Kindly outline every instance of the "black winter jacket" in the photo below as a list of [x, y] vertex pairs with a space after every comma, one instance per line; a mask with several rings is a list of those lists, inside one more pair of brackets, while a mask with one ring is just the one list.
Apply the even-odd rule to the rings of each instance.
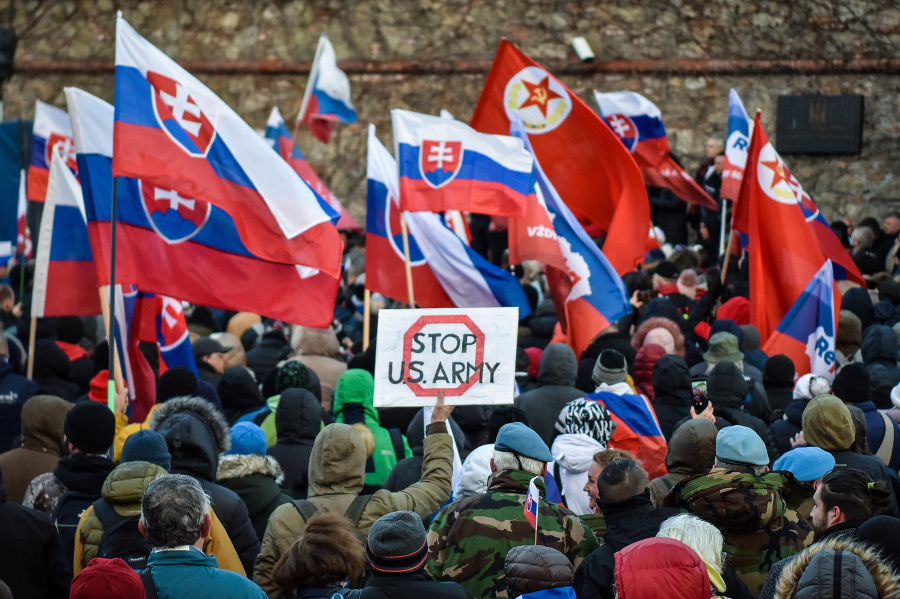
[[871, 398], [878, 409], [888, 409], [892, 407], [890, 392], [900, 381], [900, 370], [897, 366], [898, 343], [892, 328], [882, 325], [873, 325], [865, 335], [860, 348], [866, 372], [870, 375]]
[[572, 400], [586, 396], [584, 392], [574, 386], [578, 367], [574, 352], [566, 345], [561, 343], [548, 345], [541, 357], [537, 378], [538, 388], [521, 394], [514, 401], [516, 407], [520, 408], [527, 416], [529, 425], [549, 447], [558, 433], [554, 428], [561, 409]]
[[285, 390], [281, 395], [275, 414], [275, 425], [278, 441], [266, 452], [278, 461], [284, 473], [283, 487], [295, 498], [307, 498], [309, 459], [315, 439], [322, 427], [321, 404], [309, 390], [293, 388]]
[[[721, 362], [715, 366], [708, 379], [708, 391], [710, 401], [714, 407], [714, 413], [717, 419], [722, 419], [733, 425], [741, 425], [750, 428], [756, 432], [765, 443], [771, 464], [780, 454], [774, 444], [768, 425], [763, 421], [744, 410], [744, 405], [749, 393], [748, 385], [740, 369], [732, 362]], [[717, 426], [723, 428], [717, 420]]]
[[685, 362], [681, 357], [674, 355], [666, 355], [657, 362], [653, 369], [652, 379], [655, 395], [652, 405], [667, 443], [671, 438], [676, 424], [689, 415], [692, 402], [691, 376]]

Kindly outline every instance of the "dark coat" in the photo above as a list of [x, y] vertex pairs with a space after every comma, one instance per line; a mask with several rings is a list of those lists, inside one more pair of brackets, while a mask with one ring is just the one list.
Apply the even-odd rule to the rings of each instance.
[[229, 536], [246, 572], [252, 572], [254, 560], [259, 551], [260, 544], [252, 526], [246, 505], [235, 492], [215, 483], [220, 454], [230, 447], [230, 437], [228, 428], [223, 416], [212, 405], [201, 397], [172, 398], [154, 411], [149, 422], [149, 428], [158, 432], [165, 438], [171, 455], [172, 473], [186, 474], [198, 480], [203, 488], [211, 497], [211, 504]]
[[256, 346], [247, 351], [247, 367], [253, 371], [257, 381], [263, 381], [270, 370], [274, 369], [278, 363], [288, 358], [292, 350], [289, 342], [279, 333], [266, 333]]
[[807, 398], [794, 400], [788, 404], [781, 419], [774, 422], [770, 425], [770, 431], [777, 450], [780, 454], [784, 454], [791, 449], [791, 439], [802, 430], [802, 414], [810, 400]]
[[521, 394], [514, 400], [515, 406], [525, 412], [529, 425], [549, 447], [557, 435], [555, 425], [561, 409], [572, 400], [583, 397], [585, 393], [574, 386], [578, 367], [573, 350], [564, 344], [551, 344], [544, 351], [541, 357], [537, 378], [538, 388]]
[[707, 472], [713, 467], [715, 459], [716, 439], [718, 429], [711, 423], [703, 419], [690, 419], [676, 429], [668, 444], [668, 449], [665, 462], [668, 474], [650, 481], [649, 485], [651, 500], [655, 506], [661, 505], [664, 497], [675, 484], [689, 476]]
[[630, 336], [618, 331], [613, 333], [607, 333], [598, 337], [584, 350], [579, 358], [575, 386], [586, 393], [592, 393], [597, 386], [592, 377], [594, 367], [599, 354], [605, 349], [615, 349], [625, 356], [629, 372], [633, 367], [636, 351], [632, 346]]
[[900, 381], [900, 369], [897, 365], [898, 342], [892, 329], [884, 325], [873, 325], [865, 335], [860, 348], [866, 371], [869, 375], [872, 394], [872, 400], [878, 409], [888, 409], [892, 407], [890, 392]]
[[[425, 433], [424, 410], [420, 409], [414, 416], [406, 431], [407, 440], [413, 455], [398, 461], [385, 481], [382, 486], [390, 492], [399, 492], [420, 480], [422, 474], [424, 461], [424, 443]], [[451, 416], [447, 421], [449, 427], [452, 431], [457, 450], [462, 453], [465, 439], [464, 433]]]
[[21, 422], [20, 418], [22, 406], [37, 390], [38, 386], [35, 382], [24, 377], [13, 373], [11, 364], [5, 362], [0, 364], [0, 453], [11, 449], [21, 434]]
[[[876, 455], [885, 437], [886, 427], [885, 420], [872, 401], [853, 404], [864, 412], [866, 421], [866, 438], [869, 451], [872, 455]], [[889, 455], [891, 456], [887, 466], [896, 472], [900, 467], [900, 426], [890, 418], [887, 419], [893, 429], [893, 445]]]
[[322, 410], [321, 405], [312, 393], [304, 389], [287, 389], [282, 393], [275, 414], [275, 425], [278, 441], [267, 450], [268, 455], [276, 459], [280, 465], [284, 474], [283, 487], [295, 498], [306, 498], [307, 494], [309, 459], [316, 436], [321, 429], [322, 421], [321, 414]]
[[668, 355], [660, 359], [654, 367], [652, 380], [655, 393], [653, 405], [660, 427], [667, 442], [671, 438], [677, 423], [689, 416], [692, 402], [691, 376], [685, 362], [680, 356]]
[[708, 388], [709, 398], [714, 407], [714, 413], [717, 419], [723, 419], [733, 425], [741, 425], [750, 428], [756, 432], [766, 445], [771, 464], [780, 455], [775, 446], [769, 428], [766, 423], [744, 410], [744, 405], [748, 397], [748, 386], [740, 369], [732, 362], [720, 362], [713, 370], [708, 379]]
[[49, 518], [34, 510], [7, 500], [5, 487], [0, 477], [0, 564], [0, 579], [8, 585], [16, 599], [64, 599], [68, 597], [73, 564], [72, 560], [66, 561], [56, 530]]
[[291, 497], [283, 493], [279, 484], [282, 474], [281, 468], [276, 460], [270, 456], [254, 454], [250, 455], [227, 455], [222, 457], [217, 471], [217, 483], [235, 492], [245, 504], [258, 539], [262, 542], [269, 516], [278, 506], [291, 502]]
[[427, 597], [431, 599], [472, 599], [472, 595], [463, 587], [455, 582], [439, 582], [434, 580], [422, 569], [413, 573], [402, 575], [375, 574], [368, 579], [362, 593], [351, 591], [345, 593], [345, 597], [356, 599], [405, 599], [413, 597]]

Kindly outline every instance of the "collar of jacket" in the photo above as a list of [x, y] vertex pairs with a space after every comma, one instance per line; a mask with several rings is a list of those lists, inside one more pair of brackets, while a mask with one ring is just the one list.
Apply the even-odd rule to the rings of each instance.
[[[488, 491], [495, 491], [500, 490], [527, 493], [530, 481], [536, 475], [522, 470], [498, 470], [492, 474], [488, 481]], [[546, 497], [546, 484], [542, 476], [538, 476], [536, 482], [538, 488], [542, 497]]]
[[601, 510], [607, 518], [636, 508], [653, 505], [650, 498], [649, 488], [639, 494], [620, 502], [614, 503], [605, 503], [601, 502]]

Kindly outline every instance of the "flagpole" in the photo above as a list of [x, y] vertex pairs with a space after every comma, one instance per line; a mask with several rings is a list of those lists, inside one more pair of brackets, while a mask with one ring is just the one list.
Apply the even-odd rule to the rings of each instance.
[[728, 200], [723, 198], [722, 200], [721, 213], [720, 236], [719, 253], [721, 254], [725, 249], [725, 233], [727, 221], [727, 204]]
[[370, 328], [371, 324], [370, 307], [371, 293], [369, 289], [365, 287], [364, 292], [364, 311], [363, 332], [362, 347], [363, 351], [367, 351], [370, 341]]
[[730, 261], [730, 257], [732, 252], [735, 235], [733, 230], [730, 235], [726, 251], [724, 255], [723, 270], [722, 268], [721, 283], [724, 285], [728, 271], [728, 266]]
[[[115, 374], [118, 368], [118, 360], [116, 360], [117, 346], [115, 339], [115, 291], [116, 279], [115, 275], [116, 257], [117, 223], [117, 187], [118, 177], [114, 175], [112, 187], [111, 210], [110, 281], [108, 303], [107, 336], [110, 347], [109, 352], [107, 394], [107, 401], [110, 411], [115, 411], [115, 396], [117, 384], [117, 378]], [[118, 378], [122, 377], [120, 372]]]
[[401, 211], [400, 216], [400, 220], [402, 233], [406, 275], [409, 307], [414, 308], [415, 304], [413, 284], [410, 255], [408, 232], [406, 217], [406, 211]]
[[31, 380], [33, 376], [34, 356], [35, 342], [37, 317], [33, 316], [31, 318], [29, 337], [29, 347], [27, 369], [27, 378]]

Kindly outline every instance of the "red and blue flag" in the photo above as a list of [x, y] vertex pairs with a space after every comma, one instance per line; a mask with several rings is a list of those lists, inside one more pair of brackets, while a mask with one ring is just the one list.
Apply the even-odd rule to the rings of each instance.
[[718, 204], [672, 158], [660, 110], [654, 103], [636, 92], [626, 91], [608, 93], [594, 92], [602, 117], [632, 154], [643, 175], [646, 186], [668, 188], [679, 198], [688, 203], [704, 206], [713, 210], [718, 210]]
[[792, 359], [798, 376], [810, 373], [825, 377], [830, 381], [834, 378], [836, 367], [836, 322], [840, 304], [839, 300], [840, 296], [833, 280], [832, 263], [828, 260], [816, 273], [765, 344], [761, 348], [767, 355], [784, 354]]
[[118, 17], [116, 33], [116, 96], [113, 175], [141, 179], [158, 189], [171, 190], [178, 194], [180, 207], [186, 198], [200, 211], [204, 205], [216, 205], [230, 217], [244, 246], [256, 256], [269, 261], [315, 269], [335, 277], [340, 277], [342, 245], [339, 235], [312, 190], [285, 161], [274, 158], [267, 143], [228, 106], [200, 81], [135, 32], [123, 18]]
[[448, 210], [462, 210], [480, 213], [518, 217], [525, 216], [528, 196], [532, 192], [534, 180], [532, 156], [524, 149], [521, 141], [507, 136], [481, 134], [458, 121], [395, 109], [392, 113], [393, 132], [400, 179], [400, 206], [402, 210], [437, 212]]
[[617, 426], [608, 444], [609, 448], [623, 449], [636, 456], [651, 479], [666, 475], [665, 457], [667, 452], [667, 445], [654, 411], [648, 399], [642, 395], [618, 395], [605, 390], [584, 396], [588, 400], [596, 401], [606, 407]]
[[728, 125], [728, 136], [725, 148], [725, 165], [723, 171], [720, 193], [721, 197], [732, 200], [737, 199], [747, 159], [751, 131], [753, 124], [745, 109], [740, 97], [734, 89], [730, 89], [729, 100]]
[[44, 202], [47, 191], [50, 165], [53, 154], [58, 153], [73, 173], [77, 174], [77, 168], [69, 118], [65, 111], [38, 100], [35, 106], [30, 164], [28, 171], [27, 194], [28, 199], [40, 203]]
[[[117, 188], [118, 207], [117, 282], [137, 285], [141, 289], [215, 308], [248, 311], [291, 323], [320, 328], [330, 326], [339, 281], [326, 273], [263, 259], [251, 252], [240, 237], [235, 222], [226, 211], [203, 200], [187, 197], [172, 189], [162, 188], [143, 180], [119, 177]], [[109, 264], [112, 175], [112, 146], [113, 106], [81, 90], [67, 88], [66, 93], [72, 117], [92, 246], [98, 264]], [[102, 284], [108, 283], [108, 268], [101, 268], [98, 273]]]
[[308, 83], [306, 87], [297, 120], [306, 125], [314, 136], [325, 143], [329, 142], [334, 122], [351, 123], [357, 122], [357, 115], [351, 99], [349, 78], [338, 66], [334, 49], [326, 34], [322, 33], [319, 40]]

